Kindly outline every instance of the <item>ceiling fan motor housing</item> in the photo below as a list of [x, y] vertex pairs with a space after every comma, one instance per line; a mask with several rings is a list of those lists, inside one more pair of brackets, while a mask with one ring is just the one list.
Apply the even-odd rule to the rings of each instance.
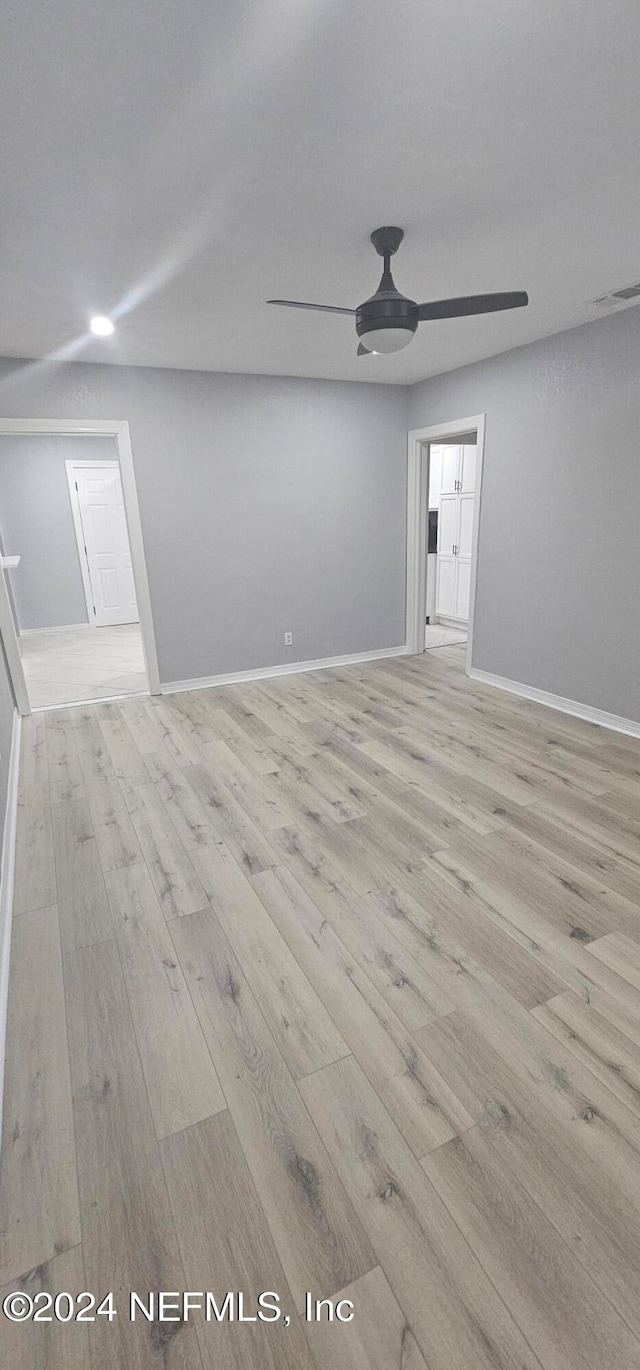
[[358, 336], [365, 341], [368, 332], [389, 329], [406, 330], [412, 337], [418, 326], [418, 307], [416, 303], [408, 299], [395, 290], [381, 290], [358, 307], [356, 315], [356, 328]]

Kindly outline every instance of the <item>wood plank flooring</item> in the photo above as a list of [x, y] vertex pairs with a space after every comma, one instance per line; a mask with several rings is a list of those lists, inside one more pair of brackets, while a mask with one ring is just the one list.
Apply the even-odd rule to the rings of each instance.
[[[113, 1292], [119, 1312], [113, 1323], [13, 1325], [0, 1315], [0, 1361], [23, 1370], [79, 1366], [101, 1370], [472, 1370], [637, 1370], [640, 1365], [640, 742], [471, 682], [463, 673], [463, 646], [426, 654], [157, 699], [140, 698], [29, 717], [24, 726], [0, 1190], [0, 1292]], [[220, 1308], [228, 1291], [243, 1291], [247, 1314], [263, 1291], [278, 1292], [284, 1317], [275, 1322], [206, 1320], [198, 1309], [173, 1321], [128, 1320], [128, 1294], [184, 1290], [212, 1292]], [[354, 1303], [353, 1322], [304, 1320], [305, 1294]]]

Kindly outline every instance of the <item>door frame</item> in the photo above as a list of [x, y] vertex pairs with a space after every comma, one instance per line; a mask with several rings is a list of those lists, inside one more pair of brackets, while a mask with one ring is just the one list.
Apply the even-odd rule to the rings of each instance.
[[486, 420], [485, 413], [462, 419], [449, 421], [409, 431], [407, 454], [407, 568], [406, 591], [406, 648], [409, 655], [424, 653], [426, 609], [428, 487], [429, 479], [429, 444], [448, 441], [475, 431], [477, 435], [476, 482], [472, 538], [468, 632], [465, 673], [471, 674], [476, 593], [476, 574]]
[[[116, 440], [140, 625], [147, 677], [150, 694], [161, 693], [156, 643], [135, 476], [129, 425], [126, 420], [77, 420], [0, 418], [0, 436], [113, 436]], [[21, 715], [28, 715], [31, 711], [16, 629], [4, 574], [0, 572], [0, 632], [17, 706]]]
[[79, 494], [76, 483], [75, 471], [77, 467], [93, 466], [120, 470], [118, 459], [97, 459], [94, 463], [91, 458], [77, 459], [70, 458], [65, 461], [65, 465], [73, 520], [89, 626], [93, 628], [99, 627], [93, 601], [93, 589], [91, 580]]

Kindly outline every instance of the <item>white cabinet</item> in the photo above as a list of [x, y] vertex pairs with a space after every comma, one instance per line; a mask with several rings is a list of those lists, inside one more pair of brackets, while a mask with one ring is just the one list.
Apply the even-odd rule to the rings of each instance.
[[457, 483], [460, 473], [460, 460], [459, 456], [460, 448], [456, 446], [442, 446], [441, 451], [441, 494], [448, 494], [457, 492]]
[[442, 447], [431, 443], [429, 451], [429, 509], [433, 510], [438, 509], [441, 490], [442, 470]]
[[441, 447], [441, 468], [442, 476], [439, 506], [437, 560], [436, 615], [442, 618], [468, 621], [470, 600], [471, 559], [474, 511], [476, 455], [476, 447], [468, 444], [458, 446], [450, 445]]
[[475, 493], [476, 459], [477, 449], [475, 445], [462, 445], [459, 450], [460, 454], [459, 465], [459, 472], [458, 472], [460, 483], [459, 487], [462, 493]]

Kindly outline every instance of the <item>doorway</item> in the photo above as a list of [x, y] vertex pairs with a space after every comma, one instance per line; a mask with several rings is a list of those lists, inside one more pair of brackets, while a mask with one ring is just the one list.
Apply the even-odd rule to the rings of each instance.
[[485, 424], [485, 415], [478, 415], [413, 431], [408, 434], [407, 571], [406, 625], [407, 651], [411, 654], [454, 645], [465, 651], [465, 671], [471, 671], [476, 569]]
[[159, 691], [158, 669], [127, 423], [0, 420], [0, 531], [3, 545], [0, 578], [0, 631], [20, 713]]
[[472, 541], [477, 449], [477, 434], [473, 432], [444, 443], [430, 443], [428, 453], [428, 531], [425, 650], [466, 643], [468, 634]]

